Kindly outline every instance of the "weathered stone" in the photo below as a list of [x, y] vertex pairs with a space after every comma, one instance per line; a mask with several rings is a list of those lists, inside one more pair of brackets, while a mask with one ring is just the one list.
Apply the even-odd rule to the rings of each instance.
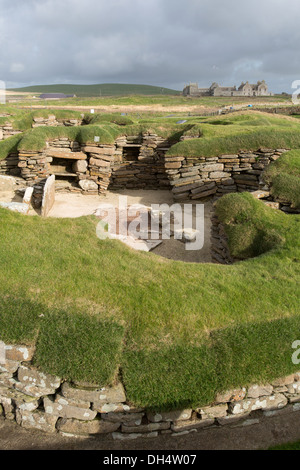
[[181, 168], [181, 163], [180, 161], [178, 162], [169, 162], [165, 163], [165, 168], [168, 169], [177, 169]]
[[263, 410], [269, 409], [269, 410], [282, 408], [287, 404], [288, 400], [284, 395], [280, 394], [274, 394], [274, 395], [256, 399], [246, 399], [236, 403], [232, 403], [229, 408], [231, 414], [236, 415], [244, 413], [262, 409]]
[[26, 189], [23, 197], [23, 201], [22, 202], [29, 205], [31, 204], [33, 194], [34, 190], [34, 188], [33, 187], [29, 187], [27, 188]]
[[113, 155], [115, 150], [114, 146], [108, 147], [109, 146], [103, 147], [84, 146], [83, 148], [82, 146], [82, 150], [87, 153], [93, 153], [101, 155]]
[[76, 435], [84, 435], [105, 434], [115, 432], [121, 425], [121, 423], [114, 423], [107, 421], [99, 419], [95, 419], [91, 421], [82, 421], [74, 419], [59, 418], [57, 425], [57, 429], [61, 432]]
[[10, 361], [8, 360], [4, 362], [5, 363], [0, 362], [0, 373], [5, 372], [12, 374], [13, 374], [17, 371], [19, 366], [20, 366], [20, 362], [16, 361]]
[[226, 172], [218, 171], [214, 172], [212, 172], [210, 173], [210, 177], [211, 179], [215, 179], [230, 178], [231, 176], [231, 174]]
[[143, 413], [143, 409], [130, 406], [126, 404], [122, 403], [93, 403], [92, 409], [96, 410], [97, 411], [102, 414], [113, 413], [134, 413], [132, 414], [139, 413]]
[[210, 163], [211, 164], [202, 164], [200, 168], [205, 171], [210, 172], [223, 172], [224, 166], [221, 162], [221, 164], [217, 163], [214, 164]]
[[123, 386], [119, 384], [113, 387], [108, 387], [100, 388], [97, 390], [89, 390], [79, 389], [71, 386], [69, 383], [65, 382], [62, 387], [62, 392], [63, 396], [67, 398], [78, 399], [83, 401], [92, 402], [96, 407], [102, 404], [119, 403], [126, 402], [126, 398]]
[[36, 429], [48, 433], [55, 433], [56, 431], [55, 426], [57, 421], [57, 417], [49, 415], [41, 411], [33, 411], [35, 412], [20, 410], [16, 410], [16, 420], [19, 425], [26, 429]]
[[123, 413], [111, 412], [113, 413], [101, 414], [101, 418], [112, 422], [116, 422], [125, 423], [130, 422], [141, 421], [145, 413]]
[[11, 211], [20, 213], [24, 215], [27, 215], [29, 208], [28, 204], [17, 202], [0, 202], [0, 207], [5, 208]]
[[45, 388], [49, 389], [53, 389], [55, 390], [60, 387], [61, 381], [59, 377], [44, 373], [35, 368], [30, 366], [26, 367], [27, 366], [21, 366], [18, 370], [18, 380], [25, 385], [33, 385], [37, 387]]
[[221, 405], [203, 407], [196, 410], [201, 416], [202, 420], [224, 417], [227, 415], [228, 405], [226, 404], [219, 404]]
[[128, 434], [118, 433], [114, 432], [112, 436], [114, 440], [124, 440], [122, 441], [129, 440], [135, 440], [141, 438], [154, 438], [158, 437], [158, 432], [153, 432], [146, 434], [140, 433], [136, 433]]
[[31, 397], [12, 389], [1, 387], [0, 390], [0, 402], [3, 406], [3, 407], [6, 412], [12, 412], [14, 408], [18, 408], [25, 411], [32, 411], [39, 407], [39, 400], [35, 398]]
[[27, 361], [31, 361], [33, 357], [35, 351], [35, 347], [34, 346], [14, 345], [5, 345], [5, 356], [7, 360], [24, 362]]
[[142, 424], [134, 427], [135, 426], [126, 426], [124, 423], [122, 426], [122, 432], [125, 433], [146, 433], [164, 430], [166, 430], [170, 428], [170, 422], [163, 422], [159, 423], [151, 423], [143, 425]]
[[42, 217], [46, 217], [53, 206], [55, 201], [55, 175], [51, 175], [53, 176], [48, 177], [44, 187], [43, 197], [42, 202], [41, 211], [41, 215]]
[[94, 191], [98, 190], [98, 185], [92, 180], [80, 180], [79, 182], [79, 186], [85, 191]]
[[271, 395], [273, 391], [273, 387], [269, 384], [263, 385], [255, 385], [257, 384], [253, 385], [248, 389], [247, 396], [247, 398], [257, 398]]
[[300, 392], [300, 382], [296, 382], [294, 383], [285, 385], [287, 386], [288, 393], [291, 394], [299, 394]]
[[79, 160], [75, 162], [74, 162], [72, 167], [74, 172], [77, 173], [77, 172], [81, 173], [85, 173], [87, 171], [88, 165], [86, 160]]
[[189, 432], [195, 429], [196, 430], [203, 428], [208, 427], [214, 424], [216, 420], [212, 419], [191, 419], [193, 420], [179, 421], [175, 421], [171, 426], [171, 430], [177, 433], [180, 433], [185, 431], [189, 431]]
[[85, 421], [93, 420], [97, 416], [97, 412], [90, 409], [84, 408], [80, 408], [76, 406], [71, 406], [67, 404], [63, 404], [60, 398], [60, 402], [56, 402], [52, 401], [49, 397], [44, 397], [44, 406], [45, 412], [54, 416], [71, 419], [72, 418]]
[[8, 176], [0, 175], [0, 191], [12, 191], [15, 189], [16, 181], [14, 177]]
[[150, 422], [158, 423], [159, 422], [163, 421], [172, 422], [185, 421], [191, 418], [192, 413], [192, 409], [185, 409], [187, 410], [156, 413], [147, 413], [147, 417]]
[[225, 403], [239, 401], [245, 398], [246, 394], [246, 388], [242, 388], [240, 389], [229, 390], [222, 393], [217, 394], [215, 401], [217, 403]]
[[45, 153], [47, 157], [76, 160], [83, 160], [87, 159], [87, 155], [85, 153], [81, 152], [72, 152], [70, 148], [70, 150], [65, 149], [63, 150], [58, 150], [54, 148], [49, 148], [47, 149], [46, 149]]

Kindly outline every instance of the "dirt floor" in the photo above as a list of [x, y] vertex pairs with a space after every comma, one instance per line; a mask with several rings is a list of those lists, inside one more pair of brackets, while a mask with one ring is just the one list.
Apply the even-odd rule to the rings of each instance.
[[285, 413], [266, 418], [260, 416], [259, 423], [245, 426], [217, 426], [181, 436], [164, 435], [153, 439], [141, 439], [126, 441], [114, 441], [111, 437], [103, 436], [99, 437], [81, 438], [64, 437], [59, 434], [48, 435], [38, 431], [31, 431], [21, 428], [14, 422], [6, 421], [0, 417], [0, 450], [90, 450], [115, 451], [120, 450], [124, 451], [147, 450], [168, 450], [174, 453], [181, 450], [251, 450], [266, 449], [272, 446], [283, 444], [290, 442], [296, 442], [300, 440], [300, 429], [299, 424], [300, 412]]
[[[121, 191], [108, 191], [105, 196], [84, 196], [80, 194], [72, 193], [57, 193], [55, 203], [48, 216], [51, 217], [77, 217], [94, 214], [97, 208], [102, 204], [111, 204], [117, 208], [121, 197], [127, 196], [127, 205], [140, 204], [149, 207], [154, 204], [166, 204], [170, 205], [174, 204], [172, 193], [166, 190], [123, 190]], [[206, 263], [211, 262], [210, 245], [211, 247], [210, 238], [211, 222], [212, 202], [206, 202], [204, 206], [204, 244], [202, 249], [198, 250], [186, 250], [186, 244], [179, 240], [174, 239], [174, 236], [168, 240], [163, 240], [161, 244], [151, 252], [155, 254], [166, 258], [190, 262]], [[193, 228], [196, 228], [196, 213], [194, 209], [193, 222]], [[194, 208], [197, 204], [198, 203], [194, 203]]]

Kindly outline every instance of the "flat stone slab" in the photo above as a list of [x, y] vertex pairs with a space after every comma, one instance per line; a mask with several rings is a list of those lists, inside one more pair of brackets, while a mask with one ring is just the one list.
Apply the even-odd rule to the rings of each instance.
[[148, 240], [136, 239], [130, 236], [126, 236], [114, 234], [110, 234], [109, 238], [118, 240], [135, 250], [140, 251], [149, 252], [158, 246], [162, 243], [162, 240], [154, 240], [156, 241]]
[[55, 175], [53, 175], [48, 178], [44, 187], [43, 197], [42, 202], [42, 206], [41, 213], [42, 217], [46, 217], [53, 206], [55, 201]]
[[10, 191], [14, 190], [14, 189], [16, 182], [15, 178], [14, 178], [10, 176], [0, 175], [0, 191]]
[[27, 215], [29, 210], [29, 205], [25, 203], [13, 202], [0, 202], [0, 207], [2, 207], [10, 210], [14, 212], [17, 212], [22, 214]]

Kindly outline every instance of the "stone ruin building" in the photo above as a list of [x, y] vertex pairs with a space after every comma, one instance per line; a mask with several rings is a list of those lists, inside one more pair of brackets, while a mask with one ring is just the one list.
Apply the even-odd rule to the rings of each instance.
[[253, 97], [258, 96], [273, 96], [273, 93], [268, 91], [268, 87], [265, 81], [258, 81], [257, 84], [251, 84], [247, 81], [246, 83], [242, 82], [238, 89], [236, 86], [230, 87], [221, 87], [218, 83], [214, 82], [209, 88], [199, 88], [197, 83], [191, 83], [185, 86], [183, 90], [183, 95], [186, 96], [198, 97], [203, 96], [228, 97], [249, 96]]

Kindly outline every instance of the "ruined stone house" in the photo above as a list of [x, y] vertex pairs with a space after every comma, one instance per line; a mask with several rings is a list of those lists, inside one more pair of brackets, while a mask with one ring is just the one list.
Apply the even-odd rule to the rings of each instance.
[[191, 97], [204, 96], [226, 97], [233, 96], [233, 97], [240, 96], [271, 96], [274, 94], [268, 91], [268, 87], [265, 81], [259, 81], [255, 84], [251, 84], [247, 81], [246, 83], [242, 82], [238, 89], [236, 86], [230, 87], [221, 87], [218, 83], [214, 82], [209, 88], [199, 88], [197, 83], [191, 83], [185, 86], [183, 90], [183, 95], [186, 96], [193, 96]]

